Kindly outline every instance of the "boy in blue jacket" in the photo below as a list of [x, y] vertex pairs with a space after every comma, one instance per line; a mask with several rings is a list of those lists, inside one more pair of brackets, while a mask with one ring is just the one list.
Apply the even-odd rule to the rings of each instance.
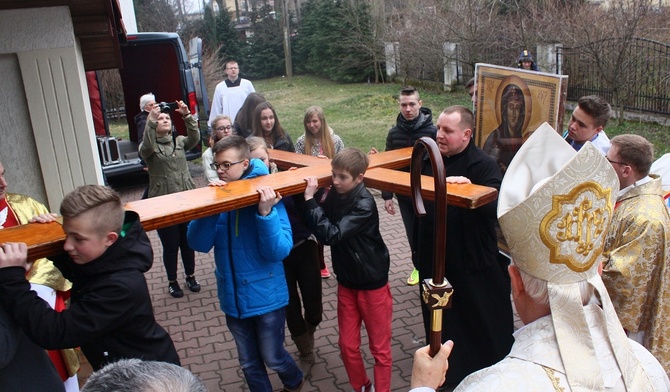
[[[303, 384], [303, 373], [290, 355], [284, 348], [285, 308], [288, 303], [288, 292], [282, 260], [290, 253], [293, 244], [290, 224], [280, 195], [269, 187], [259, 187], [260, 201], [258, 205], [227, 212], [192, 221], [187, 232], [189, 244], [194, 250], [206, 253], [213, 247], [216, 267], [215, 272], [221, 309], [225, 313], [227, 324], [234, 338], [245, 378], [252, 392], [273, 391], [265, 366], [276, 371], [284, 385], [284, 391], [299, 391]], [[262, 161], [250, 158], [249, 146], [244, 138], [234, 135], [218, 141], [212, 149], [214, 158], [212, 168], [217, 171], [219, 181], [210, 182], [209, 186], [225, 186], [228, 182], [268, 175], [268, 169]]]
[[[305, 193], [305, 221], [320, 242], [331, 247], [332, 264], [338, 282], [337, 307], [340, 353], [351, 384], [355, 392], [367, 392], [371, 391], [388, 392], [391, 386], [391, 344], [392, 298], [388, 281], [390, 261], [388, 250], [379, 231], [379, 217], [375, 200], [363, 183], [364, 175], [369, 163], [368, 155], [354, 148], [345, 148], [335, 156], [332, 162], [332, 189], [321, 206], [313, 197], [319, 186], [316, 177], [308, 177]], [[366, 374], [365, 366], [360, 352], [361, 334], [360, 329], [363, 321], [368, 334], [370, 350], [375, 359], [374, 370], [375, 387]]]

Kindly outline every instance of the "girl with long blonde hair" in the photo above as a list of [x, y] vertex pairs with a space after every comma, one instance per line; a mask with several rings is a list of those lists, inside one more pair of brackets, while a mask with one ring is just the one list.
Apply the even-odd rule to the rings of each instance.
[[338, 152], [344, 148], [344, 144], [339, 136], [335, 135], [332, 129], [327, 124], [324, 112], [322, 108], [318, 106], [312, 106], [306, 109], [303, 123], [305, 131], [298, 139], [295, 146], [295, 152], [297, 153], [328, 158], [332, 159]]

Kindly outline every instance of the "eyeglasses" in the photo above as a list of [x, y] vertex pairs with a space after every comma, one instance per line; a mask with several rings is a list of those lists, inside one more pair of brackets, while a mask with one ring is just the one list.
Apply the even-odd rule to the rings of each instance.
[[627, 166], [630, 166], [627, 163], [623, 162], [616, 161], [610, 160], [610, 159], [606, 157], [607, 160], [611, 163], [615, 164], [619, 164]]
[[231, 162], [227, 162], [219, 163], [214, 162], [210, 164], [210, 168], [213, 170], [220, 170], [225, 171], [229, 170], [231, 166], [244, 162], [245, 161], [244, 159], [239, 161], [230, 163]]
[[227, 126], [223, 126], [215, 128], [216, 131], [220, 132], [228, 130], [231, 130], [232, 128], [233, 127], [229, 125]]

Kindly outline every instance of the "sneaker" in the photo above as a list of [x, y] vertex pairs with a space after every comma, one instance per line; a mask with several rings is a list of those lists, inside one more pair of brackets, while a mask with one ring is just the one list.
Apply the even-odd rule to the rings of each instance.
[[[375, 392], [375, 389], [371, 382], [368, 382], [366, 385], [362, 386], [361, 391], [362, 392]], [[352, 392], [357, 392], [356, 390], [352, 390]]]
[[290, 388], [286, 386], [283, 387], [280, 392], [300, 392], [304, 385], [304, 378], [297, 387], [293, 388]]
[[410, 286], [413, 286], [418, 284], [419, 282], [419, 271], [415, 268], [414, 268], [411, 273], [407, 280], [407, 284]]
[[188, 287], [191, 292], [198, 292], [202, 289], [199, 283], [193, 275], [186, 277], [186, 283]]
[[168, 290], [171, 296], [175, 298], [179, 298], [183, 297], [184, 293], [179, 284], [177, 281], [170, 281], [169, 283]]
[[329, 271], [327, 266], [323, 269], [321, 269], [320, 274], [321, 274], [321, 278], [326, 279], [330, 277], [331, 275], [331, 273]]

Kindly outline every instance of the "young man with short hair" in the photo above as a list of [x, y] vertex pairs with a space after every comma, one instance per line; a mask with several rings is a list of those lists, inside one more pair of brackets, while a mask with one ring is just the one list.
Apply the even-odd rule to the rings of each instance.
[[601, 97], [592, 95], [579, 98], [578, 105], [573, 112], [567, 129], [563, 136], [566, 141], [578, 152], [586, 141], [590, 141], [603, 155], [606, 155], [610, 148], [610, 141], [603, 129], [611, 116], [611, 106]]
[[620, 187], [612, 220], [609, 227], [604, 248], [604, 262], [602, 278], [608, 290], [618, 316], [629, 337], [646, 347], [670, 373], [670, 344], [665, 338], [670, 332], [667, 321], [670, 317], [670, 309], [665, 305], [670, 299], [670, 266], [667, 261], [670, 256], [670, 217], [664, 202], [660, 176], [649, 173], [654, 158], [653, 145], [642, 136], [627, 134], [611, 138], [611, 148], [605, 156], [618, 176]]
[[[454, 288], [453, 306], [443, 311], [442, 340], [452, 339], [455, 344], [450, 360], [450, 369], [446, 381], [448, 385], [454, 386], [470, 373], [493, 364], [504, 357], [513, 343], [513, 316], [511, 303], [509, 299], [511, 288], [505, 269], [508, 264], [499, 258], [495, 228], [497, 199], [476, 209], [469, 209], [447, 205], [446, 253], [445, 266], [445, 276]], [[481, 149], [476, 146], [472, 137], [474, 122], [474, 115], [467, 107], [456, 105], [445, 109], [438, 117], [437, 145], [444, 165], [447, 183], [475, 184], [500, 189], [501, 174], [497, 163]], [[434, 223], [431, 203], [427, 203], [427, 215], [419, 219], [418, 252], [419, 268], [421, 280], [432, 277], [434, 257]], [[430, 309], [422, 302], [422, 311], [427, 338], [430, 330]], [[433, 176], [430, 163], [425, 161], [422, 174]]]
[[[376, 391], [390, 392], [392, 359], [390, 342], [391, 338], [392, 300], [388, 279], [390, 260], [388, 250], [379, 232], [379, 218], [374, 198], [362, 182], [369, 163], [368, 155], [357, 149], [345, 148], [332, 159], [332, 189], [321, 205], [313, 198], [319, 187], [317, 177], [306, 177], [306, 182], [304, 211], [305, 221], [319, 241], [331, 247], [333, 269], [338, 282], [337, 305], [340, 353], [351, 384], [356, 392]], [[365, 323], [371, 353], [375, 359], [374, 372], [375, 387], [368, 377], [360, 351], [361, 331], [361, 322]]]
[[[83, 352], [94, 370], [122, 358], [136, 358], [169, 362], [179, 365], [180, 361], [170, 336], [155, 320], [151, 301], [144, 273], [151, 268], [153, 261], [151, 244], [135, 212], [124, 211], [120, 196], [110, 188], [97, 185], [85, 185], [77, 188], [65, 196], [60, 209], [63, 219], [63, 229], [66, 236], [63, 248], [66, 253], [52, 258], [53, 262], [72, 283], [72, 294], [70, 307], [60, 312], [52, 309], [32, 291], [24, 276], [31, 263], [27, 261], [27, 248], [25, 244], [3, 244], [0, 254], [0, 300], [9, 313], [15, 318], [23, 331], [37, 344], [48, 349], [56, 349], [81, 346]], [[43, 223], [56, 220], [54, 214], [41, 214], [31, 221]]]
[[[432, 111], [428, 108], [424, 107], [418, 91], [414, 86], [406, 86], [401, 89], [398, 100], [400, 111], [396, 120], [396, 125], [389, 130], [386, 141], [385, 151], [389, 151], [413, 146], [420, 137], [429, 137], [434, 140], [438, 128], [433, 124]], [[416, 285], [419, 281], [418, 265], [416, 258], [416, 252], [415, 215], [410, 197], [396, 194], [399, 208], [410, 248], [410, 252], [413, 269], [407, 280], [408, 285]], [[393, 201], [393, 193], [388, 191], [382, 191], [382, 197], [385, 201], [385, 210], [392, 215], [396, 213]], [[409, 166], [400, 169], [409, 172]]]
[[[284, 386], [284, 391], [299, 391], [303, 384], [303, 373], [284, 347], [286, 308], [288, 301], [288, 291], [282, 259], [288, 257], [293, 245], [291, 226], [280, 194], [275, 192], [270, 186], [258, 187], [260, 198], [259, 204], [191, 221], [187, 234], [190, 246], [197, 251], [207, 253], [214, 247], [215, 271], [220, 306], [226, 317], [226, 322], [234, 338], [243, 372], [251, 392], [261, 392], [273, 390], [265, 366], [276, 371]], [[242, 136], [232, 135], [217, 142], [213, 148], [214, 159], [212, 166], [219, 175], [219, 181], [209, 182], [209, 186], [225, 186], [231, 182], [268, 175], [268, 167], [260, 159], [250, 159], [250, 150], [247, 141]]]
[[223, 81], [217, 84], [213, 97], [208, 124], [212, 128], [212, 120], [217, 116], [222, 114], [228, 116], [235, 122], [237, 113], [242, 106], [247, 96], [251, 93], [255, 92], [255, 88], [249, 80], [239, 77], [239, 66], [236, 60], [230, 60], [226, 62], [225, 67], [227, 78]]

